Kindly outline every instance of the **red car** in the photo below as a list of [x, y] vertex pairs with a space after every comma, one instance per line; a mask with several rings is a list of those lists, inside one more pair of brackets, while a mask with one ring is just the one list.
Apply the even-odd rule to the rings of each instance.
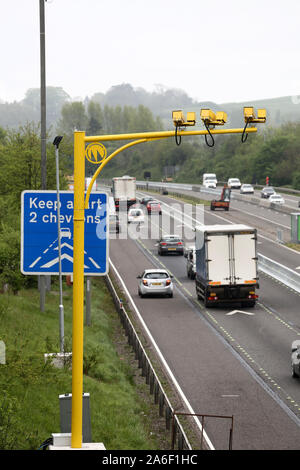
[[147, 203], [147, 210], [148, 214], [157, 213], [162, 214], [162, 211], [160, 203], [157, 201], [152, 200]]

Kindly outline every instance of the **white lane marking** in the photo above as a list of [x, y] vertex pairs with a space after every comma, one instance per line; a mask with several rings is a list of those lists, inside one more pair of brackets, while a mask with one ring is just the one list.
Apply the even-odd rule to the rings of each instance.
[[[155, 349], [168, 373], [169, 374], [181, 397], [188, 409], [191, 414], [195, 414], [195, 412], [184, 394], [180, 386], [165, 359], [157, 345], [148, 328], [143, 319], [126, 286], [122, 278], [114, 265], [109, 258], [109, 262], [113, 268], [116, 274], [134, 309], [138, 317], [149, 337]], [[204, 429], [203, 431], [203, 435], [210, 449], [211, 450], [215, 450]], [[197, 416], [193, 416], [194, 420], [202, 433], [202, 426]]]
[[240, 313], [248, 315], [254, 315], [254, 313], [250, 312], [243, 311], [239, 310], [234, 310], [225, 314], [226, 315], [233, 315], [237, 313]]
[[[275, 221], [273, 221], [264, 217], [254, 214], [250, 212], [245, 211], [240, 209], [236, 209], [243, 213], [251, 216], [256, 218], [263, 219], [265, 221], [272, 223], [274, 225], [278, 225], [288, 229], [290, 229], [290, 226], [287, 226], [283, 224], [279, 223]], [[267, 209], [270, 210], [272, 209]]]

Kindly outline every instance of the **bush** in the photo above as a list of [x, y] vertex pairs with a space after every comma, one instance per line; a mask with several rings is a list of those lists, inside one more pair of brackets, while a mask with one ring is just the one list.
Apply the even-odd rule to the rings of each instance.
[[300, 172], [296, 172], [293, 176], [293, 188], [296, 189], [300, 190]]
[[26, 283], [26, 278], [20, 273], [20, 231], [7, 224], [2, 224], [0, 235], [0, 287], [2, 291], [6, 283], [11, 288], [14, 293], [17, 293]]

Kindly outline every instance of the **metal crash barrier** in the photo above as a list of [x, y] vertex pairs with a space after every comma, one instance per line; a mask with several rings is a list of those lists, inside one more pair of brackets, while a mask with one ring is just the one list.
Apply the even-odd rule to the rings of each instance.
[[300, 275], [291, 269], [279, 263], [275, 262], [275, 261], [260, 254], [258, 254], [258, 269], [268, 275], [274, 278], [280, 282], [295, 290], [296, 292], [300, 292]]

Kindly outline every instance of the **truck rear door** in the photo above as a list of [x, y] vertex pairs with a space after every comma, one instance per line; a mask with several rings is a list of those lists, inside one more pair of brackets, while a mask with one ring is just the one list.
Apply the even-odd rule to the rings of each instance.
[[226, 285], [230, 284], [230, 246], [229, 239], [228, 235], [208, 234], [207, 239], [207, 249], [208, 271], [208, 280], [210, 285]]
[[254, 233], [247, 234], [243, 233], [241, 234], [235, 234], [233, 240], [234, 275], [235, 281], [238, 284], [252, 284], [256, 283], [257, 271], [256, 248], [256, 238]]

